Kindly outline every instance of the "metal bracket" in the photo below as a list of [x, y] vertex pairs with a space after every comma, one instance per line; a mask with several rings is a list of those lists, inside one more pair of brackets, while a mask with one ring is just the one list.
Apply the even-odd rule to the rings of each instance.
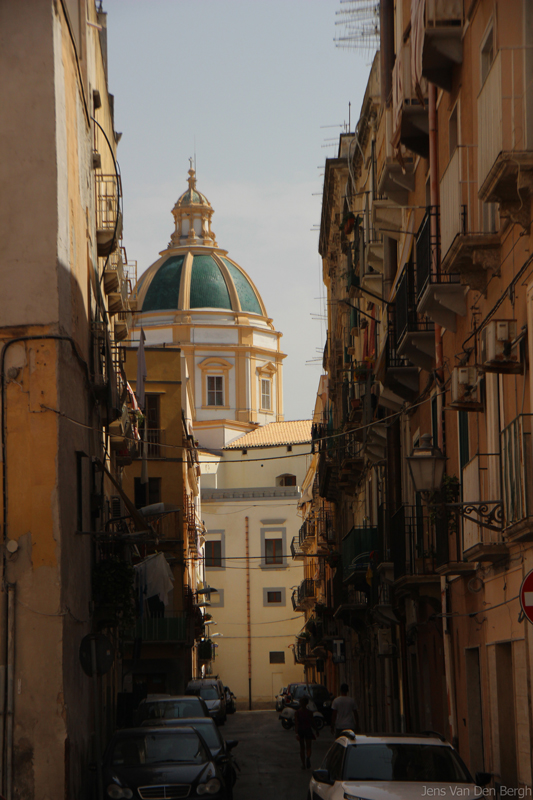
[[[498, 532], [502, 532], [503, 522], [503, 505], [502, 501], [484, 501], [480, 502], [446, 503], [446, 508], [452, 509], [463, 518], [476, 523], [481, 527], [489, 529]], [[471, 516], [476, 513], [477, 517]]]

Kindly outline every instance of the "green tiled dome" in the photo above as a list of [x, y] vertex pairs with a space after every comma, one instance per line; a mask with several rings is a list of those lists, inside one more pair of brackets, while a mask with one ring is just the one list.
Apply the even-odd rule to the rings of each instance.
[[[179, 255], [167, 259], [161, 266], [154, 277], [147, 291], [142, 307], [142, 312], [151, 311], [156, 311], [174, 309], [178, 309], [181, 274], [185, 257], [184, 255]], [[143, 277], [142, 275], [138, 285], [142, 283]]]
[[190, 308], [218, 308], [231, 310], [231, 300], [227, 285], [219, 266], [211, 255], [194, 255], [191, 275], [190, 298]]
[[240, 304], [243, 311], [249, 312], [261, 315], [262, 311], [255, 292], [251, 284], [243, 272], [225, 258], [222, 259], [228, 270], [235, 285], [236, 290], [239, 297]]

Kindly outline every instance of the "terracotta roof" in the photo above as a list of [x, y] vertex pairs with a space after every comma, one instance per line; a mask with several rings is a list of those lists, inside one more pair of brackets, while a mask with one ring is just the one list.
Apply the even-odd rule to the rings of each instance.
[[292, 421], [277, 422], [258, 427], [257, 429], [244, 435], [228, 444], [224, 449], [238, 449], [282, 445], [307, 443], [311, 441], [311, 434], [312, 420], [296, 420]]

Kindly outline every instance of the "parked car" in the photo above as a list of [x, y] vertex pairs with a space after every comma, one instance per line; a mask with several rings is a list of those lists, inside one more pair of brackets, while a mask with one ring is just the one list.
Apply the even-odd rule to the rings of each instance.
[[347, 732], [336, 740], [326, 755], [320, 769], [313, 771], [309, 787], [308, 800], [339, 800], [363, 797], [369, 800], [377, 800], [385, 797], [389, 800], [419, 800], [423, 794], [447, 798], [457, 796], [472, 797], [481, 796], [479, 786], [485, 786], [492, 777], [489, 773], [477, 773], [474, 781], [467, 768], [456, 751], [442, 736], [417, 734], [409, 735], [393, 734], [386, 736], [365, 736]]
[[226, 702], [224, 685], [220, 679], [213, 678], [211, 679], [198, 679], [190, 681], [186, 688], [186, 695], [195, 695], [203, 699], [207, 706], [209, 713], [218, 724], [223, 725], [227, 718]]
[[157, 724], [172, 727], [190, 726], [199, 732], [206, 743], [211, 753], [213, 759], [221, 771], [223, 775], [229, 798], [232, 793], [231, 791], [237, 779], [236, 762], [231, 751], [238, 745], [238, 740], [225, 740], [221, 733], [215, 721], [210, 717], [202, 717], [195, 719], [171, 720], [162, 720]]
[[288, 688], [283, 686], [279, 691], [278, 695], [276, 695], [275, 702], [275, 709], [278, 713], [282, 711], [286, 704], [286, 700]]
[[134, 715], [134, 725], [137, 726], [148, 720], [170, 719], [168, 720], [196, 717], [209, 716], [209, 711], [205, 702], [201, 698], [188, 695], [183, 696], [174, 696], [160, 697], [157, 699], [146, 699], [142, 701]]
[[116, 800], [138, 797], [149, 798], [176, 797], [176, 786], [180, 789], [180, 797], [207, 795], [212, 800], [228, 800], [229, 794], [222, 774], [201, 735], [192, 727], [161, 727], [128, 728], [115, 733], [106, 750], [103, 761], [103, 775], [106, 797]]
[[326, 687], [321, 684], [300, 682], [288, 684], [285, 704], [297, 708], [299, 699], [304, 696], [307, 696], [315, 703], [317, 711], [324, 716], [326, 724], [329, 724], [331, 719], [331, 708], [332, 696], [328, 691]]
[[233, 692], [229, 688], [228, 686], [224, 686], [226, 701], [226, 710], [228, 714], [232, 714], [236, 712], [236, 698]]

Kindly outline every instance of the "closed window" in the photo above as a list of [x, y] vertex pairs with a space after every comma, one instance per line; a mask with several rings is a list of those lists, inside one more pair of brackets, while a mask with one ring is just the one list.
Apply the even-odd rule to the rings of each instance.
[[276, 664], [285, 663], [285, 655], [284, 651], [270, 651], [270, 664]]
[[205, 546], [205, 567], [222, 567], [222, 544], [220, 540], [216, 541], [206, 541]]
[[267, 602], [270, 604], [281, 604], [282, 600], [282, 591], [267, 591]]
[[265, 410], [271, 410], [271, 381], [268, 379], [261, 379], [261, 408]]
[[223, 376], [207, 376], [207, 406], [224, 406], [224, 395]]
[[283, 564], [282, 543], [282, 539], [265, 539], [265, 564]]

